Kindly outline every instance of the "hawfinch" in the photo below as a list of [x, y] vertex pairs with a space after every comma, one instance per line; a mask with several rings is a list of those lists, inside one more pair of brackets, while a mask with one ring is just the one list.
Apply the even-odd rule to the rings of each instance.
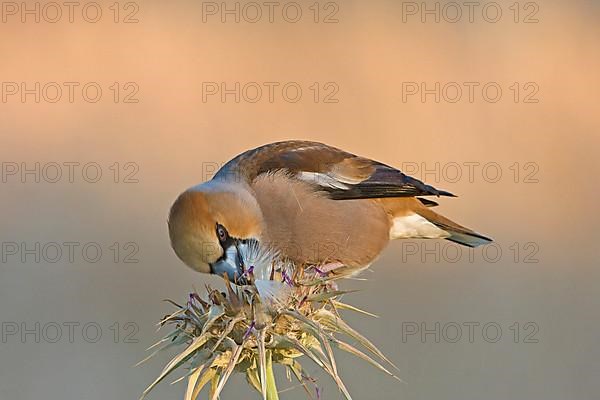
[[438, 203], [418, 196], [455, 196], [448, 192], [436, 189], [389, 166], [321, 143], [305, 141], [284, 141], [268, 144], [242, 153], [225, 164], [211, 180], [188, 189], [177, 198], [170, 211], [168, 223], [171, 244], [176, 254], [187, 265], [198, 272], [226, 275], [233, 282], [238, 282], [252, 266], [251, 254], [261, 254], [261, 249], [275, 252], [288, 262], [316, 265], [341, 265], [359, 271], [369, 266], [382, 251], [391, 239], [410, 238], [445, 239], [471, 247], [488, 243], [492, 240], [431, 211]]

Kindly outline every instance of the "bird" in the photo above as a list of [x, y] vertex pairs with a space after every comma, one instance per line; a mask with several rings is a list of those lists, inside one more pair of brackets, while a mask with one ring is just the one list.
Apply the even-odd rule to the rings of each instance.
[[215, 274], [238, 284], [245, 283], [244, 277], [252, 267], [251, 256], [271, 252], [292, 263], [316, 265], [339, 265], [359, 272], [369, 267], [384, 249], [390, 240], [414, 238], [431, 239], [446, 239], [464, 246], [475, 247], [490, 243], [492, 239], [456, 223], [432, 210], [438, 203], [426, 197], [457, 197], [451, 193], [437, 189], [403, 173], [394, 167], [318, 142], [298, 140], [287, 140], [268, 144], [243, 152], [223, 165], [210, 180], [187, 189], [177, 197], [169, 212], [168, 227], [171, 245], [176, 255], [189, 267], [199, 272]]

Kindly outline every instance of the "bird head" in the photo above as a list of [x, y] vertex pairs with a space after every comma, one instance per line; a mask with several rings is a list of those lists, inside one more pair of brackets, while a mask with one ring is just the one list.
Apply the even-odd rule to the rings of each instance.
[[210, 181], [189, 189], [180, 195], [171, 207], [168, 223], [171, 244], [178, 257], [187, 265], [196, 271], [221, 275], [226, 274], [231, 282], [241, 282], [252, 262], [251, 257], [256, 251], [262, 230], [262, 213], [258, 204], [250, 192], [242, 186], [219, 181]]

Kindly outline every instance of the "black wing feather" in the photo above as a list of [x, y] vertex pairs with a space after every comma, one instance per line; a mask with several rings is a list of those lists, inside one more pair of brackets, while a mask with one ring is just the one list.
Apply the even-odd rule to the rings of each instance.
[[437, 189], [405, 174], [398, 170], [384, 164], [377, 164], [375, 172], [368, 179], [356, 184], [346, 184], [347, 189], [325, 187], [324, 189], [332, 199], [339, 200], [369, 198], [400, 197], [427, 196], [444, 196], [455, 197], [455, 195], [449, 192]]

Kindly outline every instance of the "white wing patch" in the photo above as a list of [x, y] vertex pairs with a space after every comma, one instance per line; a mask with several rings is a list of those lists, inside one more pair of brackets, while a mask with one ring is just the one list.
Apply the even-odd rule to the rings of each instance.
[[308, 172], [305, 171], [298, 173], [297, 178], [306, 182], [312, 183], [320, 186], [325, 187], [345, 190], [350, 188], [348, 186], [327, 174], [312, 172]]
[[415, 213], [394, 218], [392, 226], [391, 226], [389, 235], [390, 239], [411, 238], [445, 238], [450, 236], [449, 233], [441, 229], [423, 217]]

